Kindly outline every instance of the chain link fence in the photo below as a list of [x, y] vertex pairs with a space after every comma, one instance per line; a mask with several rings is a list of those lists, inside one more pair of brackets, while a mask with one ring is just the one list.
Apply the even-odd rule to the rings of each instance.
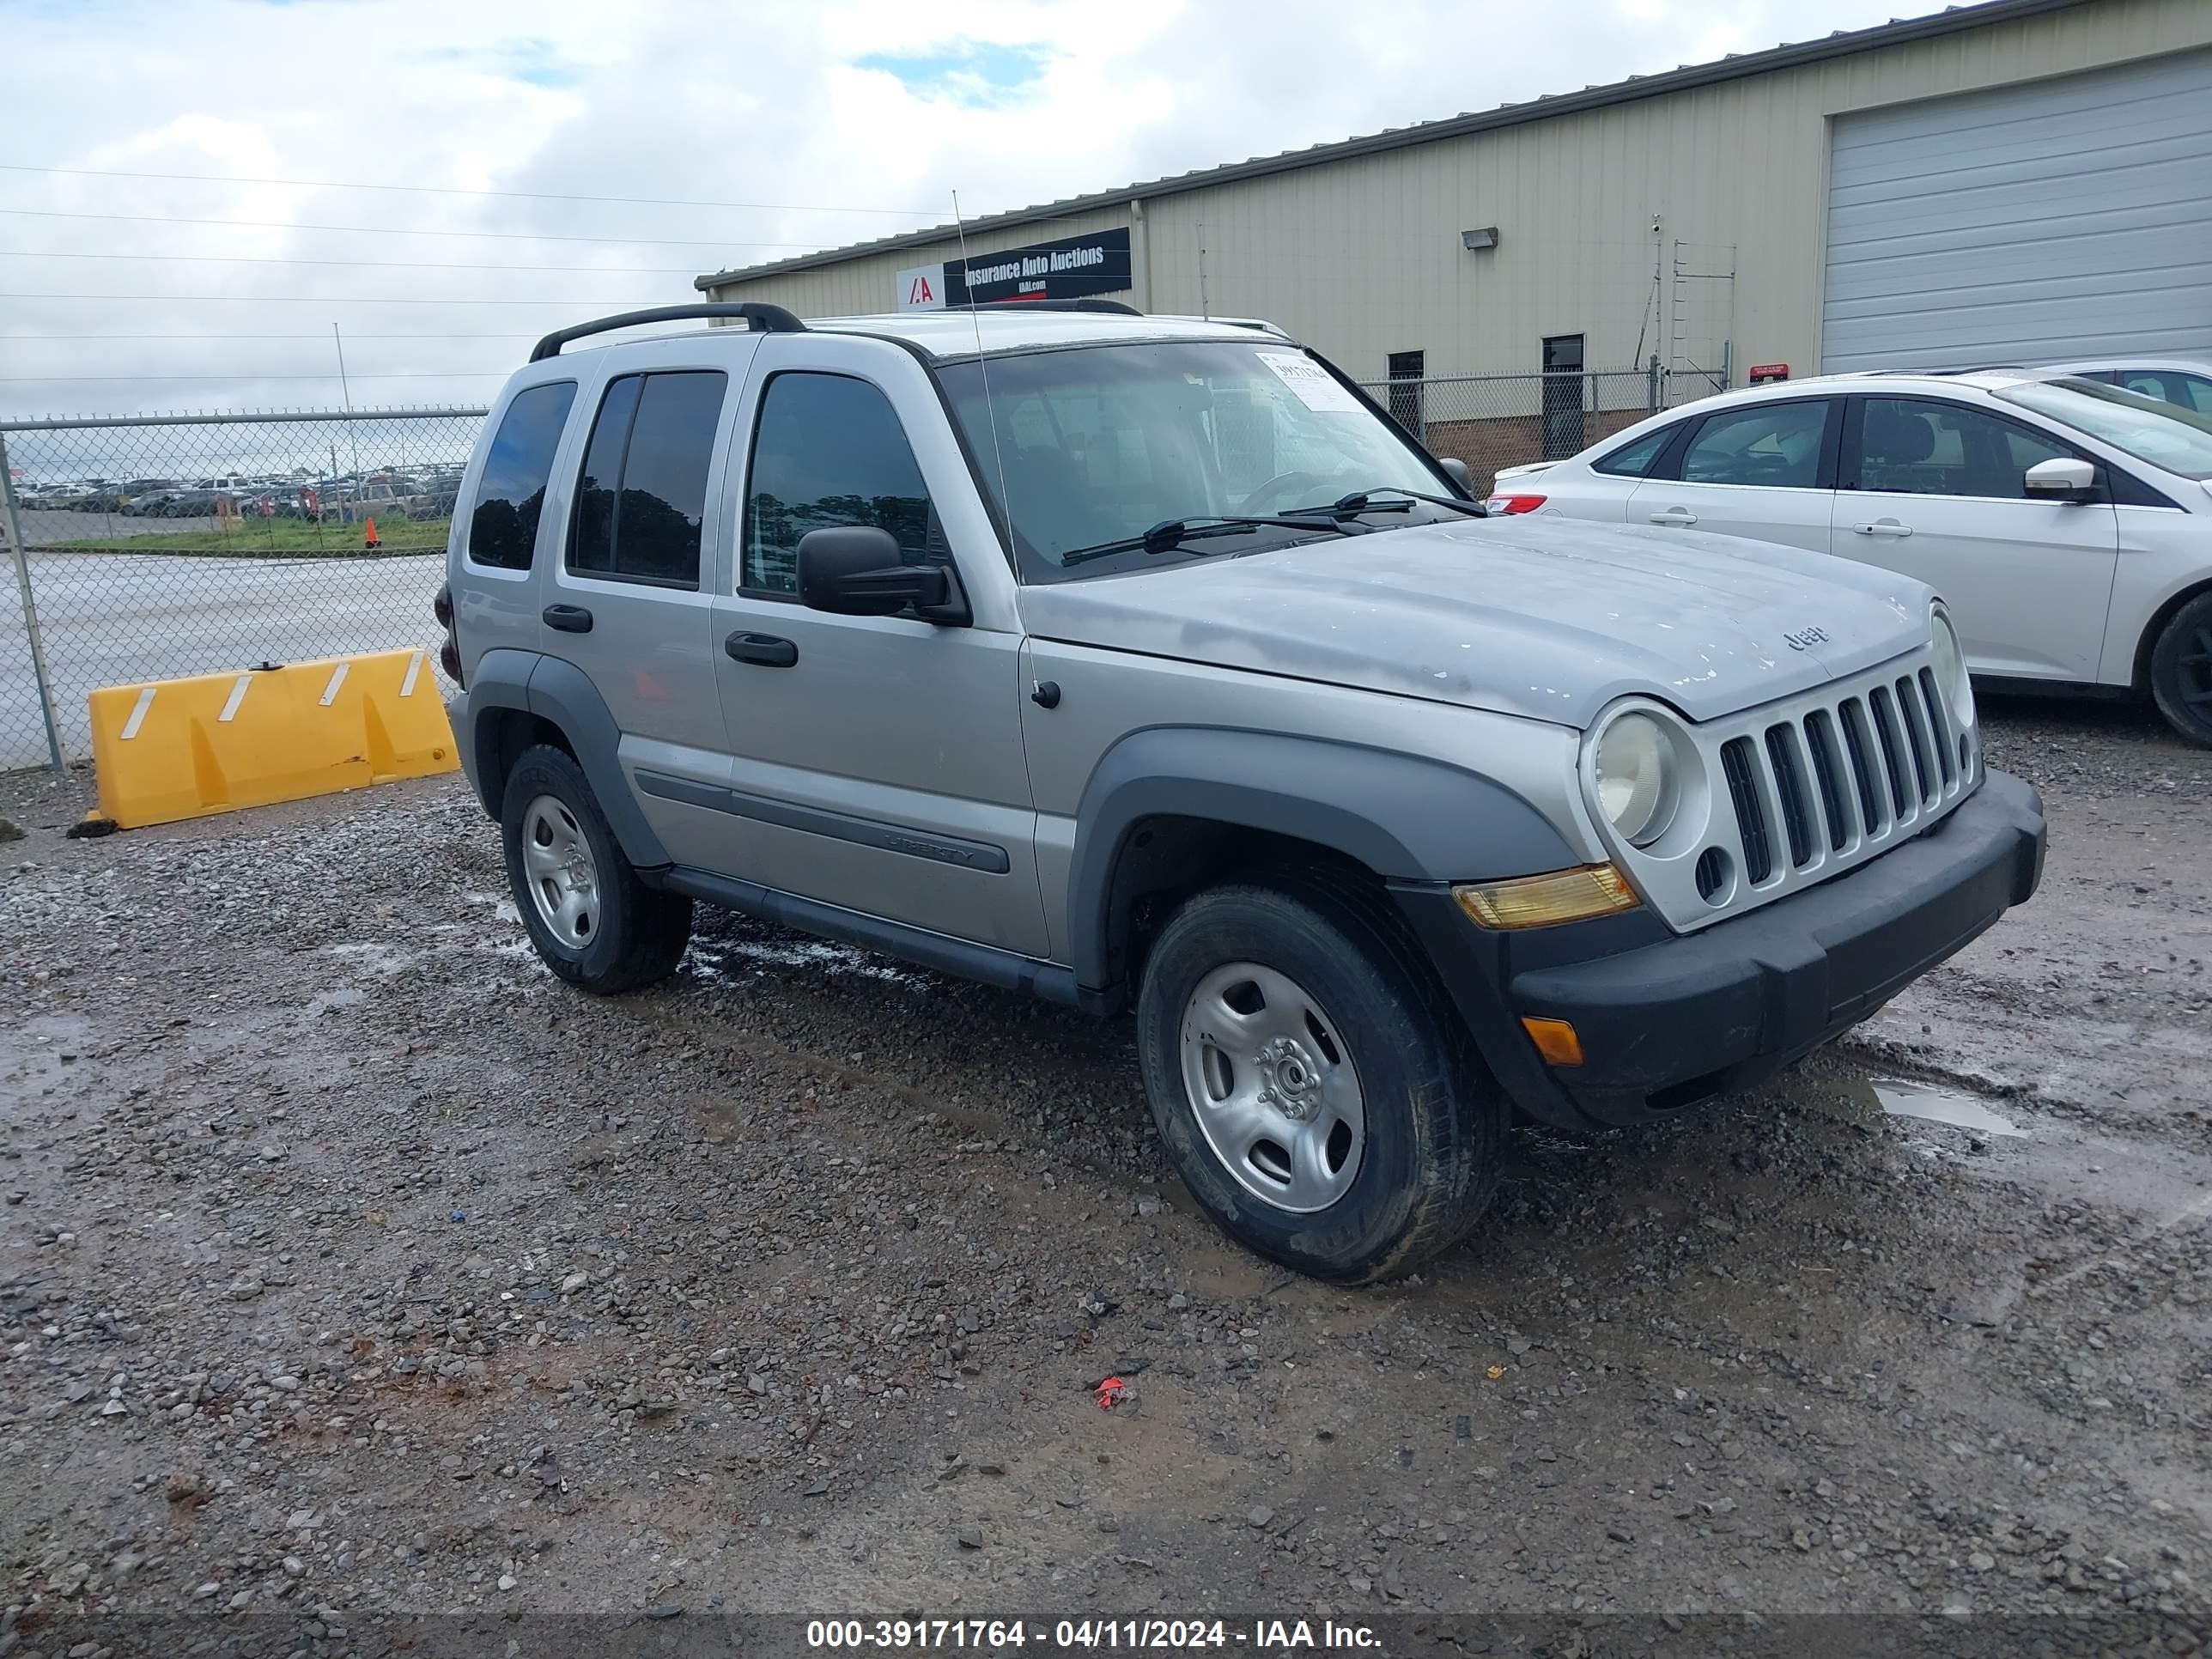
[[[484, 410], [443, 407], [420, 410], [314, 411], [0, 423], [0, 507], [16, 593], [0, 604], [0, 769], [56, 763], [89, 753], [86, 694], [106, 685], [386, 648], [434, 646], [437, 632], [429, 613], [458, 486]], [[1464, 460], [1484, 492], [1499, 467], [1570, 455], [1674, 402], [1711, 392], [1706, 377], [1674, 377], [1656, 362], [1644, 368], [1367, 382], [1371, 395], [1435, 453]]]
[[[1656, 362], [1644, 368], [1364, 381], [1367, 392], [1433, 453], [1465, 461], [1479, 493], [1488, 491], [1499, 468], [1531, 462], [1564, 459], [1668, 405], [1670, 375]], [[1688, 396], [1704, 396], [1712, 389], [1702, 384]]]
[[15, 592], [0, 605], [0, 770], [79, 759], [89, 752], [86, 694], [100, 686], [437, 642], [428, 605], [437, 585], [457, 489], [484, 410], [446, 408], [416, 410], [327, 411], [0, 423], [0, 514]]

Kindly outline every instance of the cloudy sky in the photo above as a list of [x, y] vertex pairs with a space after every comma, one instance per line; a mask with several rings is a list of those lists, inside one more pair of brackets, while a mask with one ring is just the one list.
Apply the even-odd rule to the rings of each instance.
[[323, 406], [338, 398], [332, 324], [341, 326], [356, 406], [483, 403], [539, 331], [588, 314], [692, 298], [692, 275], [945, 220], [953, 190], [970, 216], [1605, 82], [1933, 9], [1898, 0], [987, 0], [944, 6], [893, 0], [683, 3], [678, 0], [0, 0], [0, 82], [10, 114], [0, 139], [0, 415]]

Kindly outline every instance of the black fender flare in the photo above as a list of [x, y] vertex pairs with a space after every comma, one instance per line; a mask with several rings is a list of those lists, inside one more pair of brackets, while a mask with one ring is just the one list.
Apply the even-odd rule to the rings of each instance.
[[672, 859], [641, 811], [619, 758], [620, 728], [587, 675], [571, 663], [538, 653], [504, 647], [485, 652], [477, 663], [466, 690], [468, 735], [461, 747], [478, 769], [471, 774], [487, 810], [496, 818], [501, 809], [493, 779], [482, 768], [489, 726], [506, 709], [533, 714], [560, 728], [627, 859], [641, 871], [668, 866]]
[[1487, 776], [1444, 761], [1327, 739], [1229, 728], [1163, 726], [1143, 729], [1120, 740], [1097, 763], [1082, 797], [1070, 869], [1068, 921], [1072, 958], [1079, 986], [1087, 992], [1109, 992], [1118, 979], [1115, 924], [1109, 908], [1115, 867], [1134, 826], [1149, 817], [1176, 815], [1294, 836], [1344, 854], [1393, 884], [1499, 879], [1569, 867], [1584, 861], [1528, 800]]

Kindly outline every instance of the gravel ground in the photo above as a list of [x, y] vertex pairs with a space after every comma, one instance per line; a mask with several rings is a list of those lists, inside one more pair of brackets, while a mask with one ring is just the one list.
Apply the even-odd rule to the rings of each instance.
[[[1354, 1293], [1286, 1276], [1225, 1243], [1171, 1182], [1142, 1107], [1129, 1030], [731, 919], [708, 916], [678, 979], [632, 999], [588, 1000], [540, 969], [502, 890], [494, 834], [455, 778], [93, 841], [64, 841], [83, 779], [0, 778], [0, 811], [27, 832], [1, 851], [0, 1530], [9, 1577], [0, 1655], [150, 1651], [148, 1620], [176, 1619], [173, 1650], [257, 1632], [277, 1650], [395, 1651], [406, 1613], [458, 1614], [487, 1653], [545, 1651], [556, 1614], [641, 1641], [750, 1613], [984, 1617], [1576, 1615], [1661, 1642], [1705, 1615], [1843, 1615], [1852, 1632], [2011, 1630], [2002, 1649], [2195, 1653], [2212, 1627], [2212, 757], [2179, 748], [2136, 711], [2010, 704], [1991, 713], [1990, 752], [2045, 790], [2054, 841], [2044, 894], [1861, 1030], [1767, 1088], [1656, 1129], [1580, 1139], [1522, 1131], [1495, 1217], [1419, 1279]], [[1399, 1626], [1405, 1644], [1491, 1651], [1453, 1625]]]

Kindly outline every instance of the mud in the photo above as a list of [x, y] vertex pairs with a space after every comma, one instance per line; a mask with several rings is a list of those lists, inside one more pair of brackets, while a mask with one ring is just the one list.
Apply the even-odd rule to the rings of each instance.
[[[2212, 763], [2124, 714], [2000, 708], [1990, 749], [2045, 790], [2054, 838], [2044, 894], [1853, 1035], [1764, 1090], [1652, 1129], [1582, 1138], [1517, 1131], [1497, 1212], [1469, 1243], [1406, 1284], [1351, 1293], [1295, 1279], [1227, 1245], [1176, 1184], [1153, 1145], [1127, 1030], [727, 918], [708, 919], [677, 980], [613, 1003], [580, 999], [542, 972], [501, 893], [493, 834], [453, 780], [82, 842], [62, 840], [82, 783], [0, 782], [0, 811], [28, 830], [1, 864], [0, 1516], [19, 1650], [60, 1653], [157, 1613], [216, 1635], [252, 1623], [335, 1652], [408, 1612], [641, 1620], [655, 1613], [1144, 1614], [1950, 1615], [2196, 1651], [2212, 1571]], [[1131, 1392], [1103, 1412], [1093, 1390], [1109, 1374]]]

